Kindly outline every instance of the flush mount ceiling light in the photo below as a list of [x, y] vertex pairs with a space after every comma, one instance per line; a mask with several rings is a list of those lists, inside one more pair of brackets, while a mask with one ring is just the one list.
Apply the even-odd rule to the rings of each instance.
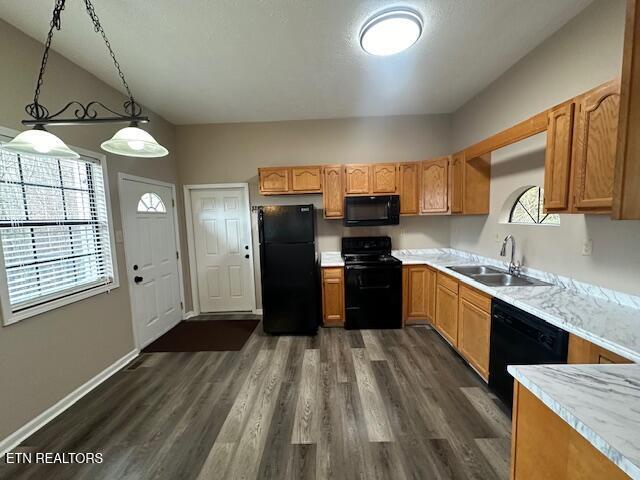
[[[129, 123], [129, 127], [124, 128], [117, 132], [112, 139], [103, 143], [102, 148], [109, 152], [125, 156], [140, 157], [160, 157], [168, 154], [167, 149], [158, 144], [150, 134], [138, 128], [138, 124], [149, 122], [149, 118], [142, 115], [142, 108], [135, 100], [90, 0], [84, 0], [86, 10], [93, 24], [95, 32], [99, 33], [104, 41], [128, 96], [128, 100], [123, 104], [124, 112], [117, 112], [96, 101], [91, 101], [85, 105], [77, 101], [71, 101], [55, 113], [50, 113], [48, 109], [38, 102], [45, 72], [54, 31], [61, 29], [61, 14], [65, 7], [66, 0], [56, 0], [36, 85], [33, 102], [24, 108], [31, 119], [21, 121], [24, 126], [32, 126], [33, 130], [22, 132], [11, 141], [0, 146], [4, 150], [15, 153], [37, 156], [55, 156], [59, 158], [79, 158], [78, 154], [67, 147], [62, 140], [45, 130], [44, 125], [77, 125], [115, 123]], [[106, 111], [108, 116], [100, 116], [98, 110]], [[64, 118], [65, 112], [73, 112], [73, 116]]]
[[360, 32], [360, 44], [364, 51], [370, 54], [378, 56], [387, 56], [395, 54], [405, 50], [412, 46], [420, 37], [422, 32], [423, 24], [422, 20], [418, 13], [408, 9], [394, 9], [377, 14], [367, 21]]

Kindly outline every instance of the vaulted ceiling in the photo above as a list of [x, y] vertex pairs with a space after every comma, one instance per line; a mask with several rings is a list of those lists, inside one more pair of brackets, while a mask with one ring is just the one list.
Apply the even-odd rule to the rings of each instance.
[[[94, 0], [95, 7], [137, 99], [175, 124], [287, 120], [406, 114], [444, 113], [456, 110], [588, 5], [592, 0], [441, 0], [392, 2], [377, 0]], [[99, 36], [94, 32], [81, 0], [67, 0], [60, 31], [55, 34], [52, 48], [121, 91], [121, 84]], [[421, 13], [425, 23], [423, 37], [410, 49], [393, 57], [373, 57], [361, 51], [358, 40], [359, 29], [372, 14], [391, 5], [409, 6]], [[53, 5], [53, 0], [1, 0], [0, 17], [39, 40], [45, 39]]]

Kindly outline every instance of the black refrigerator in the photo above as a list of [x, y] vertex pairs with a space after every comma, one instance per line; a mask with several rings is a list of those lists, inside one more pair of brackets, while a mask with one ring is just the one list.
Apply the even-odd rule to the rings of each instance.
[[289, 205], [285, 206], [264, 206], [259, 209], [258, 216], [263, 314], [263, 328], [266, 334], [287, 334], [316, 335], [319, 323], [320, 313], [318, 272], [315, 245], [315, 213], [313, 205]]

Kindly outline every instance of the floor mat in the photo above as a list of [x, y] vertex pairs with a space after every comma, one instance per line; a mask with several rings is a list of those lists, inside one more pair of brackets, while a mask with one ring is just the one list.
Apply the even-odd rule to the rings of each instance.
[[157, 352], [186, 352], [209, 351], [240, 351], [258, 324], [259, 320], [201, 320], [199, 321], [183, 321], [143, 349], [144, 353]]

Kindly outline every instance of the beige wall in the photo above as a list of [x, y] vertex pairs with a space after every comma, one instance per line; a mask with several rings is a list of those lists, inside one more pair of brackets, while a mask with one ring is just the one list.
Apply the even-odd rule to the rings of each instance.
[[[491, 213], [488, 217], [471, 217], [453, 218], [451, 224], [451, 243], [453, 247], [468, 250], [492, 257], [498, 257], [502, 238], [508, 234], [516, 236], [519, 251], [527, 265], [584, 281], [631, 293], [640, 294], [638, 275], [640, 269], [640, 222], [613, 222], [607, 216], [561, 215], [561, 227], [516, 226], [500, 223], [500, 212], [508, 197], [522, 185], [543, 185], [544, 153], [546, 135], [542, 134], [526, 141], [494, 152], [492, 160]], [[455, 147], [460, 148], [475, 142], [557, 103], [620, 75], [625, 4], [625, 0], [596, 0], [593, 4], [548, 40], [534, 50], [489, 87], [454, 114], [453, 119]], [[583, 241], [590, 239], [593, 243], [593, 256], [581, 255]]]
[[[370, 163], [394, 161], [414, 161], [450, 153], [450, 116], [408, 116], [376, 118], [237, 124], [177, 126], [177, 147], [180, 154], [179, 170], [181, 184], [249, 182], [251, 205], [313, 203], [321, 209], [321, 195], [280, 196], [266, 197], [259, 194], [257, 182], [258, 167], [301, 164]], [[340, 238], [347, 235], [388, 234], [392, 237], [394, 248], [445, 246], [449, 245], [449, 219], [441, 217], [407, 217], [402, 219], [400, 227], [368, 229], [343, 228], [340, 221], [323, 219], [319, 210], [317, 228], [317, 246], [319, 251], [340, 250]], [[256, 224], [253, 214], [254, 260], [256, 271], [256, 289], [259, 307], [261, 302]]]
[[[116, 244], [121, 286], [108, 294], [98, 295], [0, 329], [0, 439], [4, 438], [130, 351], [134, 348], [123, 245]], [[20, 121], [25, 117], [24, 106], [32, 101], [34, 84], [42, 52], [42, 44], [0, 20], [0, 56], [2, 60], [0, 126], [23, 130]], [[124, 101], [124, 97], [101, 81], [59, 55], [51, 53], [40, 101], [52, 110], [72, 99], [81, 101], [100, 100], [109, 106], [118, 108]], [[175, 154], [165, 158], [144, 160], [108, 155], [108, 163], [114, 230], [121, 230], [120, 208], [117, 190], [117, 171], [175, 182], [177, 175]], [[119, 126], [92, 126], [88, 127], [62, 127], [51, 130], [69, 144], [100, 153], [100, 143], [112, 135]], [[175, 152], [174, 127], [154, 114], [148, 128], [150, 132], [171, 151]], [[134, 92], [144, 85], [132, 85]]]

